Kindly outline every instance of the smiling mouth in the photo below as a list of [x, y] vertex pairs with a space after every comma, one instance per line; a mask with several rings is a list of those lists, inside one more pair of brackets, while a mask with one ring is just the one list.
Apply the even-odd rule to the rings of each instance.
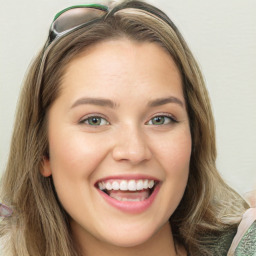
[[115, 180], [101, 181], [97, 183], [96, 182], [96, 187], [102, 191], [110, 197], [118, 201], [129, 201], [134, 202], [139, 201], [143, 201], [149, 198], [153, 192], [158, 183], [158, 181], [146, 179], [142, 179], [138, 180]]

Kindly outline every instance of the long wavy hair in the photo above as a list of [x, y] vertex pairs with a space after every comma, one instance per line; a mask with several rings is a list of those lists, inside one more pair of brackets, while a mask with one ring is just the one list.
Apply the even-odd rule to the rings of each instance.
[[58, 200], [51, 177], [46, 178], [39, 174], [43, 158], [48, 155], [47, 121], [47, 114], [53, 103], [61, 92], [60, 85], [68, 63], [88, 47], [107, 40], [127, 38], [137, 42], [153, 42], [164, 48], [174, 60], [181, 74], [183, 82], [183, 90], [190, 122], [192, 141], [192, 149], [188, 182], [184, 195], [174, 214], [169, 218], [175, 240], [184, 245], [191, 255], [212, 255], [207, 245], [211, 239], [236, 226], [248, 206], [242, 198], [222, 180], [216, 168], [215, 127], [208, 94], [199, 67], [181, 34], [171, 20], [160, 10], [144, 2], [136, 1], [126, 1], [115, 6], [103, 17], [64, 37], [52, 47], [47, 57], [41, 82], [37, 83], [43, 50], [37, 56], [27, 73], [17, 110], [16, 118], [8, 162], [1, 184], [1, 200], [13, 208], [13, 216], [3, 219], [0, 225], [0, 236], [6, 247], [6, 255], [33, 256], [49, 255], [54, 256], [74, 256], [78, 254], [72, 240], [68, 217]]

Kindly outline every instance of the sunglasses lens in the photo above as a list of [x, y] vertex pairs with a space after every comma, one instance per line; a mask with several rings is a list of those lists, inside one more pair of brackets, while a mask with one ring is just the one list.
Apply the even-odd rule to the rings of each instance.
[[8, 217], [12, 215], [12, 210], [6, 206], [2, 204], [0, 204], [0, 216], [3, 217]]
[[55, 20], [53, 24], [53, 28], [54, 32], [58, 34], [83, 24], [88, 23], [88, 22], [101, 17], [105, 14], [106, 14], [106, 11], [98, 9], [92, 8], [73, 8], [75, 9], [70, 9], [67, 11], [63, 13]]

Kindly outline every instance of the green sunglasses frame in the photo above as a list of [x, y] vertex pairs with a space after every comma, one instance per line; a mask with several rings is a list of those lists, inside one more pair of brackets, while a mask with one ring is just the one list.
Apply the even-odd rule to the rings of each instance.
[[48, 40], [44, 49], [44, 51], [54, 42], [60, 38], [61, 38], [70, 33], [86, 25], [92, 21], [97, 19], [97, 18], [91, 19], [93, 20], [88, 20], [88, 22], [82, 23], [70, 28], [65, 30], [61, 32], [59, 32], [54, 29], [55, 27], [56, 22], [57, 22], [61, 15], [71, 10], [78, 9], [89, 9], [103, 11], [102, 15], [98, 15], [100, 16], [98, 18], [102, 18], [108, 11], [108, 7], [105, 6], [100, 4], [89, 4], [85, 5], [77, 5], [66, 8], [56, 14], [50, 27], [49, 36]]

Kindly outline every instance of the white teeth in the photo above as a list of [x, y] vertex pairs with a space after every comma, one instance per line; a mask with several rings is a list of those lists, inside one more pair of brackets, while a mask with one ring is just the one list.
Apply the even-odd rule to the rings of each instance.
[[101, 190], [112, 190], [131, 191], [139, 191], [145, 189], [150, 189], [154, 187], [155, 183], [155, 181], [153, 180], [149, 180], [145, 179], [147, 180], [137, 180], [139, 181], [131, 180], [117, 180], [104, 182], [104, 181], [98, 183], [98, 188]]
[[111, 196], [111, 197], [119, 201], [135, 201], [133, 202], [138, 201], [142, 201], [146, 199], [146, 197], [138, 198], [133, 198], [135, 199], [129, 198], [125, 198], [124, 196], [124, 198], [114, 195]]
[[140, 201], [140, 199], [138, 198], [134, 199], [122, 198], [122, 201]]
[[130, 180], [128, 183], [128, 190], [131, 191], [136, 191], [137, 187], [136, 189], [136, 184], [135, 180]]
[[112, 186], [110, 182], [107, 182], [106, 185], [106, 189], [108, 190], [112, 190]]
[[103, 187], [103, 185], [100, 181], [98, 185], [100, 190], [101, 190], [105, 189]]
[[120, 182], [120, 190], [124, 191], [128, 190], [128, 185], [127, 181], [123, 180]]
[[144, 180], [143, 184], [143, 188], [146, 189], [148, 188], [148, 180]]
[[136, 190], [143, 190], [144, 186], [143, 188], [143, 182], [144, 181], [140, 180], [136, 183]]
[[115, 180], [112, 184], [112, 189], [115, 190], [119, 190], [119, 183], [116, 181]]
[[154, 181], [152, 180], [150, 180], [148, 185], [150, 189], [154, 186]]

